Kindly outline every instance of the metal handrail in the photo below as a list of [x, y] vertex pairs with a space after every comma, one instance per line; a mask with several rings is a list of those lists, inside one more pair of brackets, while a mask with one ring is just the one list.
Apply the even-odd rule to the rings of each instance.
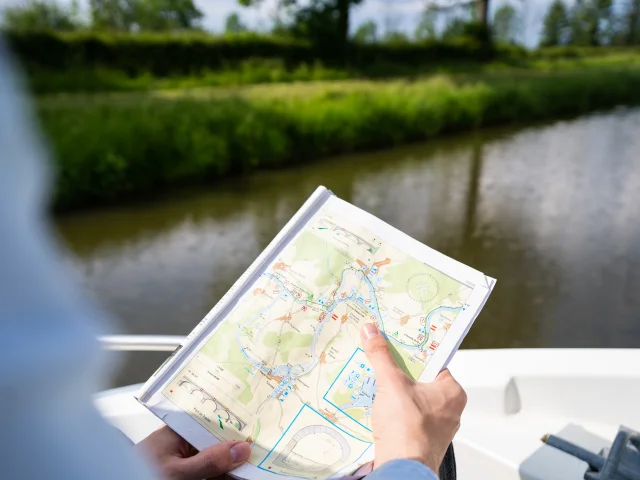
[[166, 335], [109, 335], [97, 337], [103, 349], [111, 351], [141, 351], [170, 352], [176, 349], [184, 340], [184, 336]]

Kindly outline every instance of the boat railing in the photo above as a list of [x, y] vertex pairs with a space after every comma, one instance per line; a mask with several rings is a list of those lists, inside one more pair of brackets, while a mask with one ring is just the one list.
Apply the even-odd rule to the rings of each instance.
[[184, 339], [184, 336], [170, 335], [107, 335], [98, 337], [98, 339], [103, 349], [111, 351], [124, 351], [139, 352], [143, 351], [158, 352], [170, 352], [176, 349]]

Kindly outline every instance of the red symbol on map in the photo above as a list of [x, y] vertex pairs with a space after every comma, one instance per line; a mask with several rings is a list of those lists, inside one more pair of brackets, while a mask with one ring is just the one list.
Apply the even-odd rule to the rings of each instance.
[[424, 338], [425, 337], [421, 334], [419, 334], [417, 338], [419, 340], [417, 341], [422, 341]]
[[301, 297], [301, 295], [298, 291], [298, 293], [296, 293], [296, 297], [299, 298]]
[[333, 314], [332, 317], [333, 320], [337, 320], [338, 318], [339, 317], [335, 314]]
[[344, 293], [341, 293], [341, 298], [346, 298], [346, 293], [342, 292]]
[[306, 305], [303, 305], [301, 309], [303, 310], [301, 311], [307, 311], [307, 309]]
[[439, 343], [434, 341], [430, 344], [429, 349], [435, 351], [436, 349], [439, 345]]
[[431, 331], [435, 331], [437, 328], [438, 327], [434, 324], [432, 324], [430, 328]]

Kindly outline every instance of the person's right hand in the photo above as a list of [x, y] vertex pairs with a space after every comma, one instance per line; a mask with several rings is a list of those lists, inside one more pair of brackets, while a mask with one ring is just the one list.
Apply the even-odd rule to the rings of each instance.
[[459, 427], [461, 415], [467, 400], [466, 393], [447, 370], [442, 371], [433, 383], [418, 383], [409, 378], [398, 366], [386, 340], [374, 324], [364, 324], [361, 333], [362, 342], [366, 354], [375, 372], [377, 390], [373, 404], [372, 421], [375, 450], [374, 469], [394, 459], [411, 459], [427, 465], [436, 475], [447, 449]]

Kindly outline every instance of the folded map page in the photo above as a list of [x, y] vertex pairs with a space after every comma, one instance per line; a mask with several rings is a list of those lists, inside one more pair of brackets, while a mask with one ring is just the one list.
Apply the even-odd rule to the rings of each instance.
[[[301, 478], [322, 479], [347, 474], [373, 457], [371, 411], [376, 391], [376, 376], [361, 347], [360, 329], [367, 321], [376, 324], [387, 338], [402, 369], [413, 379], [430, 382], [445, 365], [488, 297], [495, 281], [422, 245], [382, 221], [331, 195], [282, 247], [249, 287], [244, 289], [231, 312], [212, 329], [158, 389], [146, 406], [199, 448], [221, 441], [246, 440], [253, 446], [250, 462], [233, 473], [242, 478], [278, 478], [275, 474]], [[211, 442], [201, 440], [208, 432]]]

